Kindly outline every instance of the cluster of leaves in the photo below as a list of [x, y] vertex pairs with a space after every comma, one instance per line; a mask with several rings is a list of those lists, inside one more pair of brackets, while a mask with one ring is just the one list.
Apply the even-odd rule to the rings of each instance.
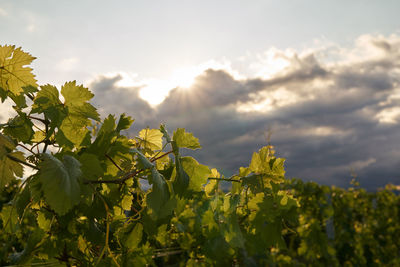
[[[117, 118], [111, 115], [101, 120], [96, 110], [89, 102], [93, 95], [88, 89], [73, 82], [65, 83], [59, 90], [51, 85], [38, 86], [28, 65], [35, 59], [15, 46], [0, 46], [0, 99], [13, 102], [16, 115], [0, 127], [0, 265], [75, 266], [165, 266], [329, 266], [400, 265], [398, 258], [400, 250], [400, 198], [388, 189], [375, 193], [369, 193], [359, 188], [343, 189], [284, 179], [284, 159], [275, 157], [272, 146], [267, 146], [254, 153], [248, 167], [239, 168], [238, 174], [226, 178], [213, 169], [198, 163], [194, 158], [181, 156], [181, 149], [200, 149], [199, 140], [182, 128], [175, 130], [171, 136], [162, 124], [159, 129], [142, 129], [134, 139], [123, 135], [134, 121], [124, 114]], [[221, 190], [221, 183], [231, 183], [230, 191]]]
[[[131, 118], [123, 114], [118, 119], [111, 115], [101, 120], [96, 110], [89, 102], [93, 95], [88, 89], [73, 82], [65, 83], [59, 90], [53, 85], [38, 86], [28, 65], [35, 58], [13, 46], [0, 46], [0, 96], [2, 101], [13, 101], [16, 115], [0, 126], [0, 190], [3, 194], [0, 215], [1, 234], [0, 265], [29, 264], [33, 265], [104, 266], [181, 265], [226, 265], [241, 264], [254, 265], [271, 263], [273, 256], [271, 250], [286, 247], [284, 236], [290, 226], [296, 224], [297, 212], [297, 202], [287, 190], [282, 190], [280, 186], [284, 181], [284, 160], [276, 157], [269, 146], [254, 154], [249, 167], [240, 169], [239, 173], [229, 178], [222, 177], [217, 171], [199, 163], [194, 158], [181, 156], [180, 149], [200, 149], [199, 140], [183, 129], [176, 129], [171, 136], [162, 124], [159, 129], [142, 129], [136, 138], [129, 138], [123, 134], [134, 123]], [[223, 192], [220, 187], [222, 181], [232, 182], [231, 192]]]
[[346, 189], [319, 185], [313, 182], [305, 182], [295, 179], [285, 181], [284, 188], [290, 190], [299, 203], [298, 212], [299, 216], [298, 223], [292, 226], [297, 234], [285, 237], [288, 247], [277, 251], [273, 261], [279, 265], [296, 266], [400, 266], [400, 196], [394, 192], [400, 188], [390, 185], [376, 192], [368, 192], [359, 186], [358, 182], [352, 181], [353, 187]]

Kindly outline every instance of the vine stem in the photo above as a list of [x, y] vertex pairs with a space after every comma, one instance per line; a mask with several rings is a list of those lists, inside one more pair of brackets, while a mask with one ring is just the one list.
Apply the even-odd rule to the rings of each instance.
[[29, 115], [28, 117], [29, 119], [33, 119], [41, 122], [44, 124], [47, 124], [47, 121], [45, 119], [39, 118]]
[[120, 184], [124, 183], [124, 182], [130, 178], [131, 178], [144, 171], [144, 169], [140, 169], [133, 172], [131, 172], [127, 174], [122, 178], [113, 180], [98, 180], [94, 181], [86, 180], [85, 179], [84, 184], [101, 184], [105, 183]]
[[211, 180], [219, 180], [231, 182], [241, 182], [240, 180], [236, 180], [227, 178], [218, 178], [210, 177], [206, 179]]
[[173, 151], [172, 149], [171, 151], [169, 151], [157, 157], [150, 159], [151, 162], [153, 162], [166, 156], [174, 152]]
[[34, 169], [39, 170], [39, 168], [34, 165], [30, 164], [15, 157], [8, 154], [7, 153], [7, 157], [12, 160], [20, 163], [24, 165]]
[[[131, 172], [127, 173], [125, 176], [119, 179], [111, 180], [95, 180], [97, 181], [84, 180], [83, 184], [101, 184], [106, 183], [117, 184], [121, 184], [123, 183], [127, 180], [133, 177], [134, 177], [145, 170], [146, 169], [141, 169]], [[150, 162], [153, 162], [172, 153], [173, 153], [173, 151], [169, 151], [160, 156], [159, 157], [150, 159]]]
[[112, 259], [116, 265], [120, 267], [109, 247], [109, 241], [110, 221], [109, 223], [110, 215], [109, 208], [105, 200], [102, 195], [97, 192], [95, 188], [91, 185], [94, 191], [99, 197], [102, 201], [104, 205], [106, 212], [106, 233], [105, 244], [95, 264], [97, 266], [99, 263], [104, 254], [106, 249], [107, 249]]
[[20, 146], [25, 149], [32, 153], [33, 154], [37, 154], [35, 153], [34, 152], [31, 147], [31, 149], [30, 149], [24, 145], [22, 144], [18, 144], [18, 146]]
[[109, 159], [120, 171], [123, 171], [121, 167], [107, 154], [105, 154], [105, 157]]
[[[45, 138], [44, 143], [45, 143], [42, 153], [45, 153], [49, 144], [49, 141], [46, 136], [46, 140]], [[49, 130], [48, 125], [49, 127], [49, 123], [47, 119], [45, 119], [45, 133], [47, 137], [47, 135]]]

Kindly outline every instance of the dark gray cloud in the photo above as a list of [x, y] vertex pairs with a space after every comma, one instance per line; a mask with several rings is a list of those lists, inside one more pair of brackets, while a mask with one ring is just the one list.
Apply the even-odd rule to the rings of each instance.
[[329, 64], [318, 58], [320, 52], [288, 56], [289, 65], [270, 79], [257, 78], [235, 79], [228, 71], [208, 69], [198, 76], [189, 90], [177, 88], [171, 90], [168, 96], [159, 106], [152, 108], [143, 100], [139, 98], [140, 88], [122, 88], [117, 86], [120, 77], [107, 78], [103, 76], [92, 83], [91, 88], [95, 94], [94, 103], [104, 115], [108, 113], [127, 113], [136, 119], [132, 135], [145, 126], [156, 127], [164, 121], [170, 130], [179, 127], [183, 127], [192, 132], [200, 139], [203, 149], [193, 153], [200, 162], [217, 168], [227, 175], [232, 174], [241, 166], [248, 165], [252, 153], [267, 143], [267, 131], [272, 131], [271, 142], [276, 147], [278, 156], [286, 157], [287, 176], [312, 180], [325, 184], [348, 186], [351, 179], [351, 173], [356, 173], [362, 185], [370, 189], [374, 189], [388, 183], [400, 184], [400, 49], [400, 37], [365, 36], [359, 40], [356, 49], [341, 51], [341, 59]]

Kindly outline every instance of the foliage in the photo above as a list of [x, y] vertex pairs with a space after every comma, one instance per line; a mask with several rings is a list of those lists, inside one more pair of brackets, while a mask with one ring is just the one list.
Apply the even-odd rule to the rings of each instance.
[[[123, 113], [117, 118], [111, 115], [102, 120], [96, 110], [89, 102], [93, 95], [88, 89], [73, 82], [67, 82], [59, 89], [51, 85], [37, 85], [29, 65], [34, 57], [13, 46], [0, 46], [0, 100], [12, 99], [16, 116], [0, 126], [0, 265], [130, 266], [156, 265], [191, 266], [216, 266], [315, 265], [326, 266], [380, 264], [396, 265], [400, 246], [399, 207], [399, 198], [388, 189], [372, 195], [361, 189], [343, 190], [284, 178], [284, 160], [275, 156], [271, 146], [264, 147], [254, 154], [248, 167], [241, 167], [237, 174], [227, 178], [192, 158], [181, 156], [181, 149], [200, 149], [200, 141], [184, 129], [178, 129], [170, 136], [164, 124], [158, 129], [143, 129], [133, 140], [122, 134], [134, 121]], [[231, 182], [230, 192], [221, 191], [221, 181]], [[335, 232], [331, 236], [327, 230], [329, 224]], [[23, 175], [23, 169], [30, 171]]]

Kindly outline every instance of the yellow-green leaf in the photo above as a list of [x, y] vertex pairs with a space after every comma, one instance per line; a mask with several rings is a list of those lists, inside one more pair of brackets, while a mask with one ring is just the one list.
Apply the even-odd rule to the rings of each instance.
[[198, 138], [194, 137], [192, 133], [185, 132], [185, 129], [181, 128], [178, 128], [175, 132], [174, 130], [173, 139], [176, 143], [178, 147], [193, 149], [193, 150], [196, 149], [201, 148]]
[[20, 48], [16, 48], [13, 46], [6, 45], [4, 46], [0, 46], [0, 87], [7, 91], [9, 91], [16, 95], [18, 95], [23, 92], [22, 86], [23, 87], [31, 85], [35, 87], [37, 86], [37, 84], [31, 68], [25, 66], [30, 64], [36, 58], [25, 52]]
[[139, 141], [140, 145], [146, 149], [155, 150], [161, 150], [162, 148], [162, 137], [163, 135], [160, 130], [156, 129], [151, 129], [147, 128], [142, 130], [139, 133]]

